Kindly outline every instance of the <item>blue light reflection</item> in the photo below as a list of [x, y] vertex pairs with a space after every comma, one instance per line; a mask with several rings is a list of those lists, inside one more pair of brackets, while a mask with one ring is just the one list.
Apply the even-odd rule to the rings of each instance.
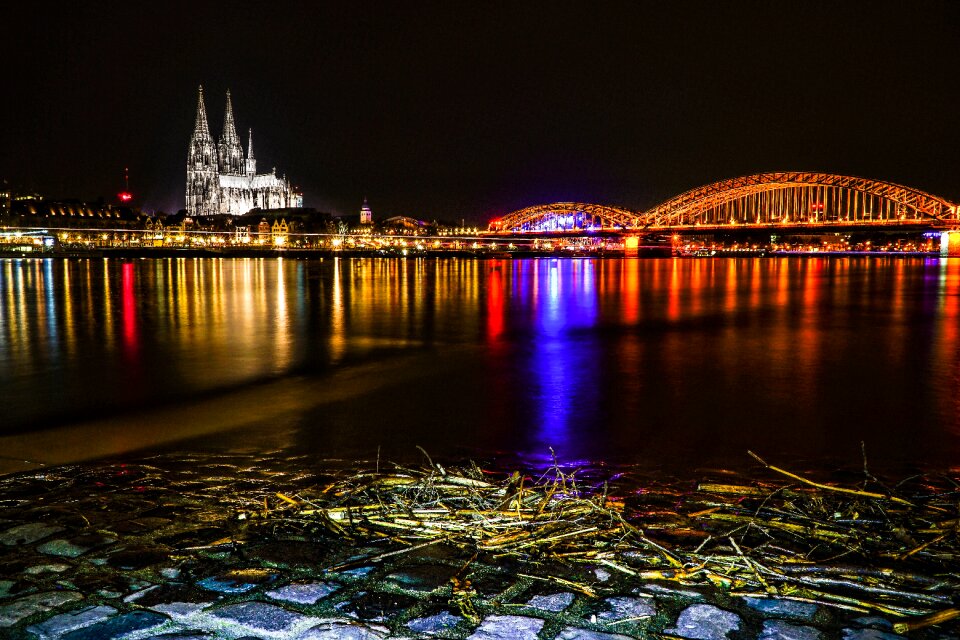
[[585, 260], [541, 260], [534, 263], [532, 310], [536, 320], [537, 334], [533, 340], [529, 372], [535, 393], [537, 429], [531, 457], [547, 465], [552, 463], [551, 448], [562, 458], [573, 453], [568, 446], [579, 439], [574, 436], [576, 429], [586, 426], [597, 415], [599, 399], [596, 380], [600, 361], [595, 327], [599, 312], [596, 292], [594, 262]]

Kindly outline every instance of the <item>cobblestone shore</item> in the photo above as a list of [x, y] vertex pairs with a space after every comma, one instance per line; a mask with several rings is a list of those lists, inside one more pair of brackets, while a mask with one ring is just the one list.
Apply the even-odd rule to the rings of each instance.
[[[892, 632], [892, 621], [845, 608], [792, 600], [731, 596], [721, 591], [645, 581], [598, 567], [532, 566], [476, 558], [464, 574], [464, 557], [441, 543], [367, 565], [351, 562], [370, 552], [311, 533], [309, 527], [279, 524], [258, 528], [254, 536], [235, 517], [281, 490], [292, 491], [317, 484], [319, 473], [313, 464], [279, 455], [178, 455], [157, 456], [123, 464], [107, 462], [54, 468], [0, 478], [0, 638], [122, 639], [165, 638], [363, 639], [392, 638], [619, 640], [629, 638], [848, 640], [893, 640], [904, 637]], [[957, 625], [913, 631], [911, 638], [959, 638]], [[594, 596], [577, 590], [576, 584], [588, 584]]]

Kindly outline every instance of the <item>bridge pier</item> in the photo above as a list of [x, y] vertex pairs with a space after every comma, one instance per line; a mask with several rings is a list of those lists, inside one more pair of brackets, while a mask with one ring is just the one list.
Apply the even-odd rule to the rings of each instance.
[[638, 256], [639, 240], [639, 236], [635, 235], [626, 235], [624, 238], [624, 256]]
[[941, 232], [941, 238], [940, 255], [943, 257], [960, 257], [960, 231], [956, 230], [951, 230]]

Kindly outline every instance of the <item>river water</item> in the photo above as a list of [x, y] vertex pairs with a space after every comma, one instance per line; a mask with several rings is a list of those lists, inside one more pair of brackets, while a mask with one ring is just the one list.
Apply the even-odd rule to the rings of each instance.
[[0, 260], [0, 457], [49, 463], [173, 447], [189, 450], [268, 449], [311, 458], [403, 459], [421, 455], [419, 445], [437, 459], [492, 457], [647, 465], [674, 471], [704, 466], [749, 467], [748, 449], [786, 466], [861, 465], [861, 441], [874, 467], [950, 466], [960, 451], [960, 260], [883, 257], [730, 259], [317, 259]]

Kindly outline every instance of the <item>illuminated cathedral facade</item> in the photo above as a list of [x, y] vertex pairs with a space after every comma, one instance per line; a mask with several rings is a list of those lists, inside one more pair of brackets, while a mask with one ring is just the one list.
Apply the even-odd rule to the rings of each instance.
[[224, 126], [219, 142], [215, 144], [208, 125], [202, 86], [199, 91], [195, 128], [188, 149], [186, 192], [186, 208], [188, 215], [199, 216], [223, 214], [241, 215], [255, 208], [272, 209], [302, 206], [302, 198], [292, 190], [287, 177], [277, 177], [275, 168], [269, 173], [257, 174], [252, 141], [252, 128], [249, 132], [246, 154], [236, 131], [230, 92], [227, 90]]

